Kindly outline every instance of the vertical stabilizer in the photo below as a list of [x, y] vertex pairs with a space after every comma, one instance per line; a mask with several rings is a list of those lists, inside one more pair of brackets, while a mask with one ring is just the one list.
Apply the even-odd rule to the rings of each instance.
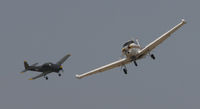
[[24, 65], [25, 69], [28, 69], [29, 65], [27, 61], [24, 61]]

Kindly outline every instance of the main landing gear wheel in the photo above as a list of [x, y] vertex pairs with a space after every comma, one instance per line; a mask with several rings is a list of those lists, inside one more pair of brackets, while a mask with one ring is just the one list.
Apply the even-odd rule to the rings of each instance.
[[59, 72], [58, 76], [60, 77], [61, 75]]
[[124, 74], [127, 74], [127, 69], [125, 68], [123, 68]]
[[48, 80], [48, 77], [46, 75], [45, 79]]
[[150, 55], [153, 60], [155, 60], [155, 56], [152, 54]]

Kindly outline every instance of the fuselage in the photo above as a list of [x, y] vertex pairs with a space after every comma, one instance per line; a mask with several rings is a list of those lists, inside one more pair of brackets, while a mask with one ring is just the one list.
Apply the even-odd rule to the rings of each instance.
[[28, 70], [32, 71], [43, 72], [48, 72], [49, 73], [54, 72], [58, 73], [61, 69], [62, 71], [62, 66], [57, 65], [57, 64], [50, 63], [46, 63], [40, 66], [29, 66]]
[[141, 48], [138, 44], [134, 43], [134, 40], [133, 42], [132, 40], [127, 42], [123, 45], [122, 52], [125, 56], [126, 54], [127, 59], [128, 58], [136, 57], [139, 52], [141, 49]]

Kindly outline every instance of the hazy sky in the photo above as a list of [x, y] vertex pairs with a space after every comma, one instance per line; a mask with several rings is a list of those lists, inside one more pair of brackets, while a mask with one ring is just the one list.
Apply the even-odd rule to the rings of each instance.
[[[5, 109], [148, 109], [200, 109], [200, 87], [199, 58], [200, 54], [199, 49], [200, 33], [199, 29], [200, 21], [199, 6], [200, 0], [0, 0], [0, 64], [1, 68], [0, 79], [0, 108]], [[75, 78], [75, 74], [80, 74], [109, 63], [118, 60], [121, 54], [122, 44], [131, 39], [137, 37], [143, 47], [167, 31], [180, 22], [183, 17], [188, 22], [180, 29], [152, 52], [156, 57], [155, 61], [148, 57], [145, 59], [138, 61], [138, 68], [131, 64], [127, 65], [128, 69], [128, 75], [124, 75], [120, 68], [117, 68], [79, 80]], [[43, 78], [31, 82], [28, 78], [36, 76], [38, 72], [28, 72], [24, 74], [18, 73], [24, 69], [22, 61], [26, 60], [31, 64], [37, 62], [41, 64], [45, 62], [56, 62], [68, 53], [73, 54], [63, 65], [65, 72], [60, 78], [57, 74], [50, 74], [48, 82]]]

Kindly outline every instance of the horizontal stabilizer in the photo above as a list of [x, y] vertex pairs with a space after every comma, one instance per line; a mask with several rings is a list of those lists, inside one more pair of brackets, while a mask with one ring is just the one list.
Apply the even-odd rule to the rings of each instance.
[[26, 72], [27, 70], [25, 68], [24, 70], [20, 72], [22, 74]]

